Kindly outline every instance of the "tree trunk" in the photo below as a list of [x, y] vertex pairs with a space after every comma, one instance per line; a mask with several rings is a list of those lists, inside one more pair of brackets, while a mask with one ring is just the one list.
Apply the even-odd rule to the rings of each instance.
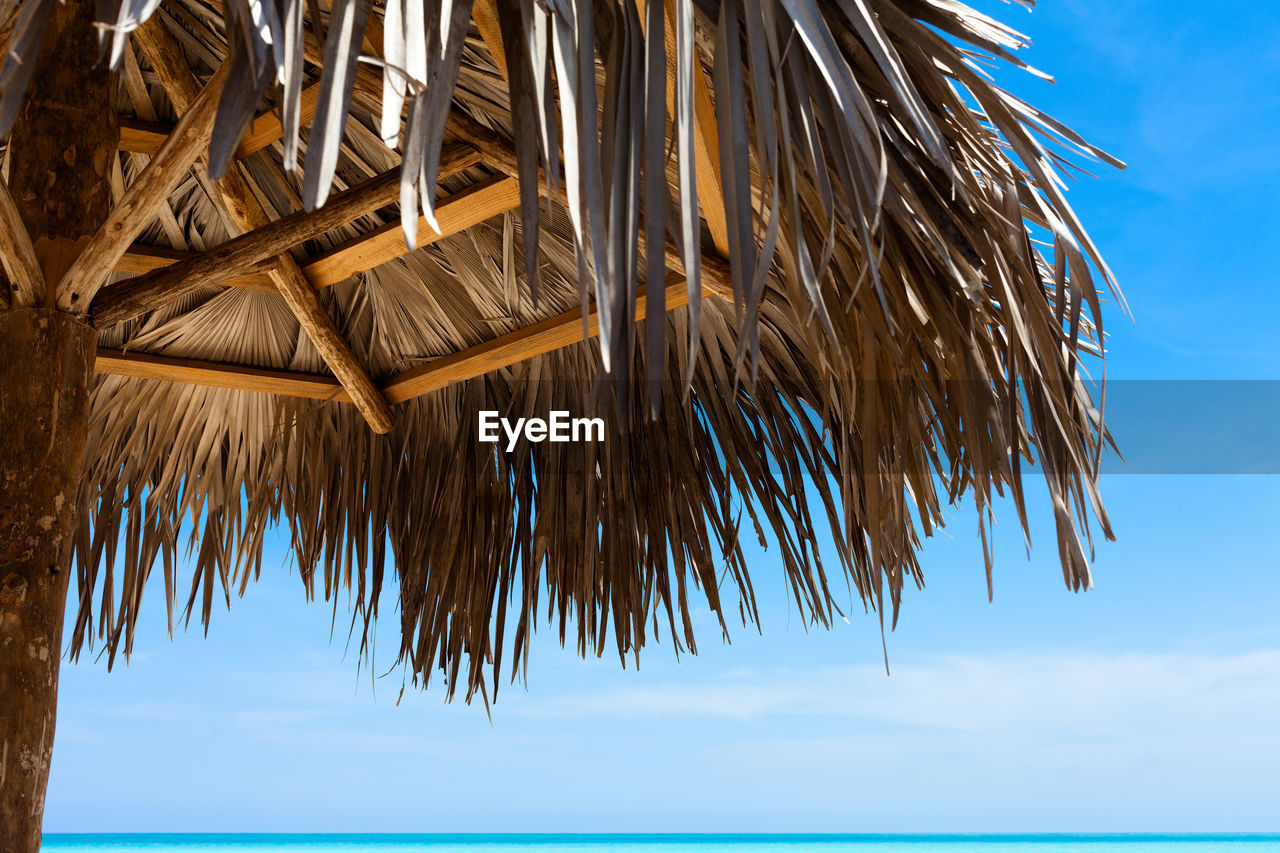
[[37, 257], [43, 266], [49, 291], [42, 304], [54, 306], [53, 288], [89, 238], [98, 230], [109, 212], [112, 163], [118, 146], [118, 120], [115, 104], [115, 81], [99, 54], [98, 31], [93, 25], [96, 0], [64, 0], [55, 4], [29, 90], [9, 138], [8, 186], [30, 233]]
[[75, 510], [84, 458], [96, 333], [79, 318], [56, 310], [55, 285], [80, 248], [107, 217], [111, 169], [118, 141], [114, 80], [100, 59], [98, 32], [94, 27], [95, 0], [63, 0], [55, 5], [26, 100], [10, 136], [6, 166], [11, 194], [30, 234], [46, 281], [46, 293], [37, 294], [37, 306], [0, 312], [0, 852], [37, 853], [40, 847], [44, 805], [54, 734], [62, 630], [71, 566]]
[[40, 307], [0, 313], [0, 504], [0, 783], [0, 850], [27, 853], [39, 851], [45, 793], [53, 741], [62, 631], [71, 560], [77, 490], [85, 450], [89, 389], [97, 333], [68, 315]]

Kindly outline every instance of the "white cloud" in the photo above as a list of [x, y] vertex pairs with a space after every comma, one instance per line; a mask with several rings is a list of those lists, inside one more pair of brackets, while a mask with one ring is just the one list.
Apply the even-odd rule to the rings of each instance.
[[[135, 705], [95, 743], [61, 751], [57, 827], [158, 826], [140, 810], [157, 806], [130, 793], [158, 771], [184, 783], [153, 794], [172, 798], [163, 828], [190, 828], [185, 803], [220, 797], [230, 785], [252, 803], [273, 804], [274, 812], [245, 816], [243, 826], [269, 828], [545, 829], [700, 829], [866, 831], [1210, 831], [1274, 829], [1274, 804], [1280, 797], [1280, 649], [1233, 655], [1151, 654], [1032, 654], [964, 655], [896, 662], [890, 677], [878, 666], [725, 669], [707, 679], [705, 666], [672, 669], [668, 678], [630, 672], [581, 678], [569, 693], [512, 690], [496, 705], [492, 727], [480, 707], [438, 707], [438, 696], [397, 706], [333, 688], [351, 681], [333, 672], [326, 702], [314, 700], [310, 675], [282, 675], [274, 690], [237, 680], [253, 703], [156, 725]], [[312, 812], [333, 772], [342, 773], [346, 811]], [[116, 796], [103, 800], [96, 780], [103, 766], [120, 767]], [[296, 822], [282, 824], [277, 816], [283, 803]], [[490, 805], [507, 803], [497, 824]], [[72, 729], [91, 729], [84, 717]]]
[[[798, 820], [811, 829], [1004, 831], [1209, 831], [1273, 829], [1272, 806], [1280, 791], [1280, 649], [1225, 656], [1132, 653], [1117, 655], [1042, 654], [960, 655], [894, 666], [891, 677], [875, 666], [741, 672], [696, 683], [613, 689], [521, 704], [518, 711], [582, 727], [596, 724], [682, 744], [678, 785], [686, 798], [720, 810], [736, 808], [754, 829], [793, 828]], [[777, 784], [787, 820], [776, 820], [759, 798]], [[918, 808], [928, 812], [928, 819], [907, 818]], [[646, 761], [638, 749], [630, 760]]]
[[1261, 650], [1234, 656], [1129, 653], [1115, 656], [1095, 655], [1013, 654], [980, 657], [955, 655], [926, 662], [894, 665], [890, 676], [876, 666], [743, 671], [700, 683], [674, 683], [582, 693], [545, 700], [531, 697], [513, 712], [538, 716], [642, 717], [701, 716], [747, 719], [783, 716], [811, 716], [849, 718], [901, 727], [933, 729], [1008, 737], [1021, 732], [1087, 733], [1092, 737], [1123, 737], [1151, 724], [1190, 734], [1206, 728], [1254, 729], [1275, 741], [1280, 735], [1273, 710], [1280, 706], [1280, 650]]

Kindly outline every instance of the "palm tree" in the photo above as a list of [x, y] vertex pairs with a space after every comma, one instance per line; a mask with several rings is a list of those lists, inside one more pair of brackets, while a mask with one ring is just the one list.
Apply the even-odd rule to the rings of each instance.
[[[1008, 488], [1025, 529], [1022, 466], [1040, 466], [1055, 515], [1064, 579], [1073, 590], [1089, 585], [1090, 516], [1111, 536], [1096, 486], [1105, 433], [1083, 362], [1103, 355], [1099, 286], [1112, 278], [1062, 194], [1064, 153], [1110, 159], [992, 81], [985, 59], [1017, 64], [1023, 35], [948, 0], [338, 0], [29, 0], [0, 7], [0, 134], [5, 134], [0, 203], [0, 463], [0, 849], [37, 851], [53, 738], [59, 659], [102, 643], [109, 662], [130, 650], [147, 580], [160, 568], [169, 617], [210, 619], [215, 604], [258, 577], [268, 531], [287, 529], [307, 595], [350, 593], [363, 651], [392, 566], [401, 623], [400, 659], [416, 681], [492, 702], [504, 677], [518, 677], [539, 612], [584, 654], [636, 655], [651, 634], [692, 652], [695, 593], [727, 624], [757, 618], [741, 538], [771, 535], [792, 594], [809, 621], [825, 626], [838, 612], [828, 584], [842, 574], [884, 623], [920, 573], [918, 541], [943, 523], [943, 505], [969, 499], [983, 512]], [[603, 442], [478, 441], [480, 412], [518, 419], [558, 411], [605, 421]], [[71, 574], [79, 601], [69, 639], [62, 632]]]

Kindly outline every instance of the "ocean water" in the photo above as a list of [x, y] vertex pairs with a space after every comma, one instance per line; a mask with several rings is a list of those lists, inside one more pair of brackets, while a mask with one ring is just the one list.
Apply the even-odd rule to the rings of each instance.
[[1134, 853], [1227, 853], [1280, 853], [1280, 835], [370, 835], [155, 834], [151, 835], [95, 835], [47, 834], [43, 843], [46, 853], [316, 853], [891, 853]]

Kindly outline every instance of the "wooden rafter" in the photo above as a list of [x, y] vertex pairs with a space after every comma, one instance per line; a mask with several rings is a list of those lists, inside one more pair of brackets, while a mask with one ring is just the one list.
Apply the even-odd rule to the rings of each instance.
[[[260, 114], [254, 119], [238, 147], [236, 153], [236, 158], [244, 158], [255, 152], [263, 149], [282, 139], [284, 135], [284, 129], [279, 111], [273, 109]], [[303, 88], [300, 94], [299, 118], [301, 124], [306, 125], [313, 119], [318, 104], [320, 89], [319, 82]]]
[[[719, 141], [714, 104], [701, 62], [695, 47], [694, 68], [694, 114], [696, 177], [700, 208], [717, 251], [723, 257], [727, 257], [729, 252], [728, 229], [719, 159]], [[666, 36], [666, 48], [668, 63], [667, 101], [669, 114], [674, 120], [676, 108], [675, 104], [677, 64], [674, 22], [676, 18], [675, 0], [664, 0], [667, 21]]]
[[[223, 284], [249, 274], [261, 264], [301, 243], [318, 237], [396, 201], [399, 193], [400, 169], [395, 168], [335, 195], [323, 207], [311, 212], [301, 211], [269, 223], [204, 252], [190, 254], [152, 272], [107, 288], [100, 292], [91, 309], [94, 326], [106, 328], [145, 313], [201, 287]], [[447, 146], [442, 154], [441, 177], [449, 177], [480, 163], [480, 154], [470, 145]], [[324, 286], [316, 276], [303, 269], [313, 286]]]
[[[119, 273], [142, 275], [197, 256], [198, 252], [172, 249], [165, 247], [134, 244], [126, 254], [116, 263], [114, 270]], [[223, 285], [251, 289], [271, 291], [275, 289], [267, 275], [268, 262], [256, 266], [242, 275], [222, 282]], [[113, 285], [103, 289], [95, 300], [102, 298], [117, 285]]]
[[505, 80], [509, 80], [507, 61], [501, 35], [498, 9], [495, 0], [475, 0], [472, 9], [472, 18], [481, 37], [487, 46], [499, 72]]
[[[387, 225], [317, 257], [292, 275], [269, 255], [340, 226], [348, 208], [365, 212], [365, 205], [378, 202], [398, 184], [398, 174], [386, 173], [338, 196], [321, 210], [255, 226], [242, 236], [206, 253], [164, 257], [144, 252], [128, 256], [120, 265], [141, 271], [176, 264], [153, 275], [149, 281], [172, 287], [184, 282], [260, 284], [262, 277], [283, 290], [295, 290], [300, 277], [313, 289], [335, 283], [407, 254], [398, 223]], [[594, 309], [588, 313], [585, 336], [581, 309], [576, 309], [391, 377], [381, 390], [385, 401], [401, 402], [598, 336], [598, 318]], [[312, 399], [352, 402], [351, 395], [335, 377], [132, 353], [108, 352], [98, 372], [266, 392]], [[436, 210], [444, 234], [455, 233], [520, 205], [514, 155], [508, 142], [478, 126], [471, 127], [464, 121], [461, 136], [481, 151], [476, 157], [505, 172], [440, 202]], [[703, 74], [696, 78], [698, 181], [706, 219], [718, 251], [727, 252], [713, 107]], [[476, 0], [473, 17], [504, 75], [506, 70], [494, 0]], [[687, 305], [689, 293], [676, 253], [667, 246], [668, 264], [676, 269], [663, 287], [667, 310]], [[723, 296], [728, 292], [727, 277], [719, 258], [705, 257], [704, 286], [706, 294]], [[144, 127], [134, 122], [127, 134], [150, 144], [165, 131], [159, 126]], [[634, 312], [637, 320], [645, 318], [647, 299], [641, 287]], [[439, 238], [423, 219], [419, 225], [427, 243]], [[262, 147], [278, 139], [279, 121], [275, 120]], [[242, 203], [232, 219], [252, 218]]]
[[[439, 236], [424, 225], [420, 229], [420, 245], [427, 245], [511, 209], [491, 202], [505, 194], [506, 190], [480, 193], [478, 185], [444, 198], [437, 203], [437, 217], [443, 233]], [[165, 247], [136, 244], [115, 264], [115, 272], [137, 275], [143, 275], [196, 257], [201, 253], [169, 249]], [[263, 262], [239, 275], [222, 281], [222, 285], [263, 290], [274, 290], [266, 274], [267, 263]], [[343, 280], [325, 272], [324, 267], [337, 262], [325, 262], [311, 270], [311, 262], [306, 262], [304, 269], [317, 287], [326, 287]], [[344, 260], [343, 249], [351, 249], [364, 238], [357, 238], [350, 243], [337, 247], [328, 254]], [[353, 269], [352, 275], [366, 270]], [[324, 257], [317, 257], [316, 262], [324, 261]]]
[[[445, 236], [457, 233], [517, 207], [519, 203], [519, 193], [517, 181], [502, 174], [480, 182], [438, 204], [436, 209], [437, 219], [443, 233], [437, 235], [422, 216], [419, 221], [419, 247], [435, 242]], [[400, 222], [394, 222], [359, 237], [307, 263], [304, 269], [308, 277], [319, 287], [331, 285], [408, 254]]]
[[[316, 349], [351, 397], [355, 405], [375, 432], [386, 433], [393, 428], [395, 420], [392, 410], [318, 298], [318, 294], [291, 255], [283, 253], [276, 257], [268, 275]], [[176, 110], [184, 115], [193, 101], [199, 85], [176, 41], [157, 17], [153, 17], [134, 31], [133, 36], [146, 54]], [[266, 226], [270, 220], [240, 171], [234, 164], [216, 184], [219, 198], [231, 220], [242, 231], [249, 231]]]
[[[599, 334], [598, 313], [593, 307], [589, 313], [584, 337], [582, 309], [578, 308], [399, 374], [384, 385], [384, 392], [392, 402], [402, 402], [552, 352], [592, 339]], [[683, 275], [672, 273], [665, 284], [665, 303], [668, 311], [688, 304], [688, 283]], [[643, 286], [638, 290], [634, 318], [639, 322], [646, 317], [646, 294]]]
[[44, 274], [36, 255], [27, 229], [5, 182], [0, 178], [0, 259], [9, 276], [12, 292], [13, 307], [34, 305], [44, 298], [46, 287]]
[[320, 303], [316, 291], [291, 256], [281, 255], [269, 274], [273, 283], [326, 363], [337, 377], [374, 432], [381, 434], [389, 433], [395, 424], [395, 417], [386, 399], [379, 391], [365, 368], [356, 357], [327, 310]]
[[[581, 310], [575, 310], [407, 373], [394, 378], [383, 390], [390, 402], [400, 402], [455, 382], [583, 341]], [[335, 283], [408, 253], [396, 224], [391, 224], [338, 248], [302, 268], [315, 287]], [[520, 195], [514, 178], [496, 176], [442, 202], [437, 209], [440, 222], [446, 233], [455, 233], [517, 206]], [[677, 253], [667, 246], [668, 263], [677, 269], [666, 286], [666, 308], [670, 310], [687, 304], [688, 293]], [[719, 258], [704, 256], [703, 283], [705, 293], [722, 296], [729, 293], [728, 274]], [[224, 365], [216, 368], [217, 387], [243, 387], [234, 384], [234, 369]], [[185, 380], [205, 384], [200, 372], [180, 371], [174, 376], [188, 376]], [[589, 317], [591, 338], [599, 332], [594, 312]], [[644, 318], [645, 304], [642, 291], [636, 319]], [[347, 394], [326, 394], [322, 396], [339, 401], [349, 401]], [[436, 237], [422, 222], [428, 242]], [[286, 384], [279, 393], [292, 393]], [[269, 390], [245, 385], [250, 390]], [[257, 372], [249, 378], [257, 383]], [[161, 371], [157, 366], [148, 376]]]
[[[120, 135], [119, 150], [127, 152], [151, 155], [158, 151], [173, 127], [157, 122], [123, 115], [120, 119]], [[278, 111], [270, 110], [257, 115], [236, 150], [236, 158], [242, 158], [268, 147], [283, 138], [284, 131]], [[319, 84], [314, 84], [303, 89], [300, 96], [300, 121], [307, 124], [314, 116], [319, 94]]]
[[[598, 315], [594, 309], [589, 312], [585, 337], [581, 309], [576, 309], [395, 375], [382, 388], [390, 401], [402, 402], [586, 341], [599, 335]], [[99, 350], [95, 370], [101, 374], [126, 376], [338, 402], [352, 402], [340, 383], [331, 376], [112, 350]], [[672, 274], [664, 285], [667, 311], [688, 304], [688, 283], [682, 275]], [[646, 317], [646, 296], [642, 287], [637, 295], [635, 318], [639, 322]], [[706, 295], [726, 295], [725, 284], [703, 288]]]
[[206, 149], [212, 132], [219, 94], [226, 77], [228, 67], [224, 64], [202, 90], [194, 80], [189, 106], [178, 123], [178, 127], [126, 191], [122, 200], [112, 210], [107, 220], [89, 241], [57, 285], [57, 299], [60, 307], [73, 313], [85, 313], [98, 289], [137, 236], [167, 200], [169, 194]]
[[[133, 105], [138, 118], [147, 121], [156, 121], [158, 117], [151, 99], [148, 87], [145, 82], [132, 45], [123, 51], [123, 61], [121, 78], [122, 86]], [[173, 248], [187, 249], [187, 237], [167, 201], [158, 208], [158, 221]], [[151, 158], [148, 154], [130, 153], [129, 157], [139, 170], [145, 168]], [[113, 162], [113, 176], [118, 170]]]
[[149, 155], [154, 155], [167, 139], [172, 127], [165, 124], [122, 115], [119, 120], [120, 133], [119, 150], [125, 152]]
[[334, 377], [291, 371], [258, 368], [245, 365], [211, 362], [141, 353], [99, 348], [95, 367], [96, 373], [148, 379], [155, 379], [211, 387], [260, 392], [322, 400], [330, 399], [343, 392], [341, 384]]

